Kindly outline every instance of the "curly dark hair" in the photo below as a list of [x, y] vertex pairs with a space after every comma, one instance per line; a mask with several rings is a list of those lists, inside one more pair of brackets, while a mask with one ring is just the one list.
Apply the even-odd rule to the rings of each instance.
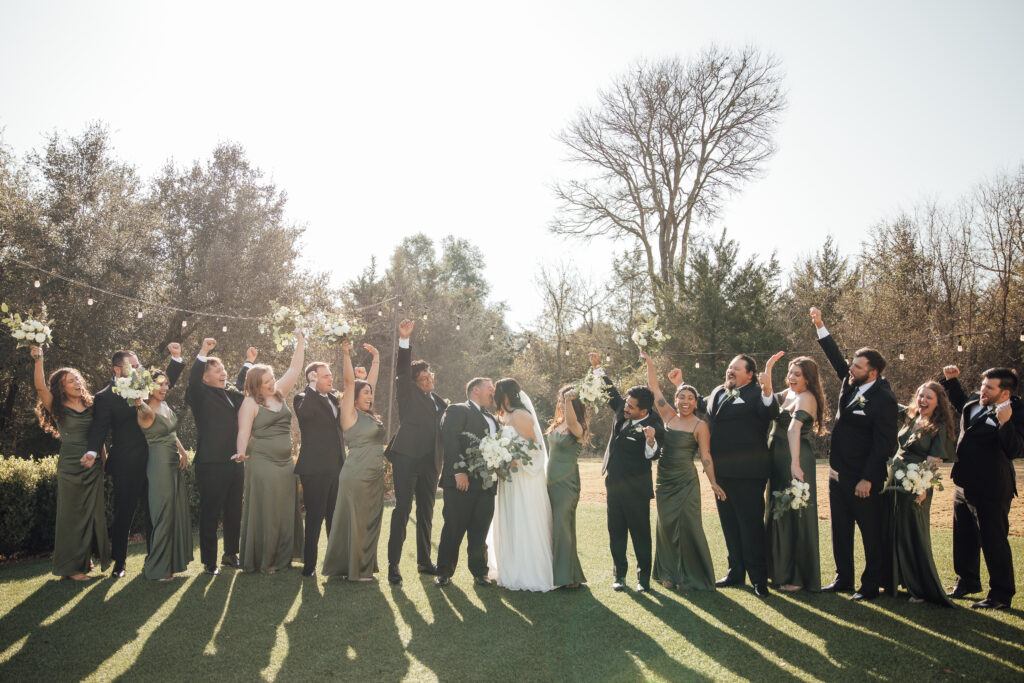
[[917, 394], [923, 389], [928, 389], [935, 393], [937, 400], [937, 405], [928, 419], [922, 417], [921, 424], [921, 431], [926, 434], [935, 434], [944, 429], [947, 437], [952, 440], [956, 439], [953, 411], [945, 388], [939, 383], [935, 381], [928, 381], [918, 387], [914, 394], [915, 399], [907, 408], [907, 415], [912, 418], [918, 416], [918, 407], [916, 401]]
[[63, 367], [52, 372], [48, 381], [48, 387], [53, 400], [48, 409], [41, 400], [36, 401], [35, 412], [38, 417], [40, 426], [43, 430], [56, 438], [60, 438], [58, 423], [63, 418], [66, 406], [67, 395], [64, 389], [64, 379], [70, 373], [78, 378], [82, 387], [82, 400], [87, 408], [93, 405], [93, 397], [89, 391], [86, 381], [76, 369], [69, 367]]
[[510, 378], [504, 378], [495, 383], [494, 402], [497, 409], [510, 412], [516, 409], [521, 409], [530, 412], [520, 399], [521, 388], [517, 380]]

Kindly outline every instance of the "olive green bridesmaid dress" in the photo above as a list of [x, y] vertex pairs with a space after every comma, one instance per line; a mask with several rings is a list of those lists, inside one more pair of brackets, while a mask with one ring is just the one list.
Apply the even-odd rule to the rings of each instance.
[[655, 555], [651, 578], [678, 586], [682, 589], [714, 590], [714, 572], [711, 556], [702, 524], [700, 483], [694, 461], [699, 446], [694, 433], [666, 428], [663, 453], [658, 463], [655, 495], [658, 514]]
[[357, 411], [357, 422], [345, 432], [345, 442], [349, 450], [339, 477], [338, 495], [322, 569], [324, 576], [343, 576], [351, 580], [372, 578], [378, 570], [377, 551], [383, 516], [385, 466], [383, 453], [385, 432], [382, 422], [362, 411]]
[[583, 446], [572, 433], [553, 431], [548, 434], [548, 458], [546, 476], [548, 493], [551, 505], [553, 527], [553, 585], [558, 586], [581, 584], [587, 582], [578, 555], [577, 546], [576, 513], [581, 491], [581, 481], [577, 459]]
[[[816, 476], [816, 459], [810, 440], [815, 418], [807, 412], [799, 409], [792, 417], [788, 411], [782, 411], [773, 422], [770, 438], [772, 464], [766, 518], [769, 551], [768, 558], [768, 575], [775, 585], [794, 585], [817, 593], [821, 588]], [[804, 482], [810, 485], [810, 499], [807, 506], [801, 510], [788, 510], [777, 520], [772, 515], [772, 492], [784, 490], [790, 486], [793, 478], [791, 471], [791, 454], [787, 432], [793, 418], [801, 423], [799, 464], [804, 476]]]
[[253, 422], [250, 441], [247, 449], [248, 459], [245, 463], [245, 477], [240, 548], [242, 569], [247, 572], [275, 572], [289, 567], [293, 558], [301, 557], [303, 539], [301, 515], [298, 500], [298, 481], [291, 455], [291, 412], [283, 402], [279, 412], [260, 405]]
[[144, 572], [147, 579], [155, 580], [168, 578], [176, 573], [184, 571], [193, 558], [193, 544], [189, 498], [183, 471], [179, 467], [180, 460], [177, 448], [176, 428], [178, 420], [172, 411], [169, 418], [156, 413], [152, 424], [142, 430], [148, 443], [147, 475], [149, 512], [152, 523], [149, 550], [145, 560]]
[[57, 504], [52, 574], [61, 577], [89, 573], [93, 552], [99, 556], [102, 570], [109, 564], [110, 551], [105, 517], [103, 467], [99, 458], [88, 469], [79, 462], [87, 449], [88, 432], [93, 418], [93, 410], [91, 406], [80, 412], [64, 406], [64, 414], [58, 424], [61, 442], [57, 466]]

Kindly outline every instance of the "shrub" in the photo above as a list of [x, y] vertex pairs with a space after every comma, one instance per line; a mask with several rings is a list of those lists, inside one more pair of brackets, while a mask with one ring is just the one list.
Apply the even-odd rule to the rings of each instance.
[[8, 555], [16, 551], [24, 549], [31, 533], [36, 516], [36, 495], [40, 469], [35, 462], [18, 458], [0, 456], [0, 554]]

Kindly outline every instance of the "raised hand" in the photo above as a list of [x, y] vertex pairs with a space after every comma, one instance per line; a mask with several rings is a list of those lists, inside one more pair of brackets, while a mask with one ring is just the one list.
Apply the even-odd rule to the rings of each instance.
[[375, 359], [379, 358], [379, 351], [375, 347], [368, 343], [364, 343], [363, 348], [370, 353], [373, 357]]
[[38, 360], [42, 359], [43, 355], [42, 349], [36, 345], [30, 345], [30, 354], [33, 359]]
[[295, 335], [297, 340], [297, 344], [304, 344], [306, 336], [305, 329], [295, 329]]
[[785, 352], [779, 351], [770, 358], [766, 363], [763, 371], [759, 375], [759, 383], [762, 388], [771, 387], [772, 385], [772, 370], [776, 362], [783, 356]]
[[823, 327], [822, 315], [820, 309], [815, 306], [812, 306], [809, 311], [811, 319], [815, 327], [819, 328]]
[[944, 376], [946, 380], [951, 380], [959, 377], [960, 373], [960, 369], [955, 365], [946, 365], [942, 370]]
[[167, 345], [167, 348], [172, 358], [177, 358], [181, 357], [181, 344], [177, 342], [172, 342]]
[[641, 350], [639, 353], [639, 357], [644, 360], [647, 366], [653, 366], [653, 360], [649, 354]]
[[566, 402], [570, 402], [578, 398], [578, 392], [574, 389], [570, 389], [564, 393], [564, 397]]
[[365, 367], [361, 366], [354, 367], [354, 375], [357, 380], [365, 380], [367, 376], [367, 371]]
[[600, 364], [600, 354], [596, 352], [591, 352], [587, 355], [592, 368], [597, 369]]
[[246, 354], [246, 361], [251, 363], [255, 362], [258, 356], [258, 350], [254, 347], [248, 347]]
[[217, 343], [216, 339], [212, 338], [206, 338], [202, 340], [200, 355], [204, 356], [208, 356], [211, 351], [216, 347]]
[[399, 324], [398, 329], [400, 338], [406, 339], [410, 337], [413, 331], [415, 324], [415, 322], [409, 319], [403, 319]]
[[1009, 401], [996, 409], [996, 417], [1000, 425], [1004, 424], [1011, 418], [1013, 410]]
[[683, 374], [680, 368], [672, 368], [668, 374], [668, 378], [673, 385], [677, 387], [683, 383]]
[[351, 350], [353, 345], [351, 340], [342, 341], [340, 345], [343, 352], [348, 354]]
[[646, 426], [643, 430], [648, 445], [654, 445], [655, 441], [655, 432], [654, 428], [650, 426]]

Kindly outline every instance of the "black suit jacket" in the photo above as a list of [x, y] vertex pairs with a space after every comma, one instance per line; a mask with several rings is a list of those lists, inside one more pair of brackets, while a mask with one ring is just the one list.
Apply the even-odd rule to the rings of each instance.
[[301, 444], [294, 472], [300, 475], [322, 474], [326, 476], [337, 477], [344, 462], [344, 439], [339, 417], [332, 411], [331, 406], [338, 407], [339, 401], [332, 393], [325, 398], [308, 386], [306, 390], [296, 395], [293, 400], [294, 412], [298, 419], [301, 435]]
[[430, 456], [440, 468], [443, 450], [441, 439], [441, 420], [448, 403], [435, 393], [424, 393], [412, 381], [410, 368], [412, 351], [408, 348], [399, 347], [396, 360], [396, 388], [395, 392], [399, 413], [399, 428], [386, 448], [385, 454], [392, 462], [397, 456], [417, 459]]
[[[123, 398], [113, 393], [111, 383], [95, 395], [93, 407], [93, 420], [89, 433], [87, 450], [100, 454], [108, 435], [112, 432], [111, 447], [108, 451], [105, 471], [118, 472], [126, 469], [144, 467], [148, 456], [148, 445], [137, 420], [138, 411]], [[184, 364], [171, 359], [166, 369], [169, 387], [173, 388], [183, 369]]]
[[238, 374], [234, 385], [228, 384], [226, 388], [214, 387], [204, 384], [203, 377], [207, 363], [196, 358], [190, 370], [189, 381], [185, 394], [185, 399], [191, 410], [196, 424], [197, 442], [195, 462], [199, 464], [231, 463], [231, 456], [236, 453], [237, 426], [237, 413], [244, 399], [242, 390], [249, 365], [243, 365]]
[[761, 386], [756, 382], [750, 382], [739, 389], [739, 400], [723, 397], [719, 404], [718, 397], [729, 390], [723, 385], [715, 388], [709, 397], [700, 401], [697, 409], [706, 412], [710, 435], [709, 448], [717, 477], [764, 479], [770, 477], [771, 459], [768, 444], [768, 434], [772, 420], [779, 415], [779, 406], [774, 396], [768, 406], [763, 403]]
[[[663, 422], [658, 414], [652, 409], [648, 410], [647, 416], [635, 425], [622, 429], [627, 421], [623, 413], [625, 401], [609, 378], [603, 377], [609, 392], [609, 406], [616, 412], [616, 419], [606, 447], [602, 468], [602, 474], [606, 475], [606, 485], [610, 493], [622, 493], [644, 498], [649, 500], [654, 497], [651, 462], [660, 457], [665, 435]], [[654, 427], [656, 444], [654, 457], [646, 458], [646, 437], [641, 431], [646, 426]]]
[[[468, 401], [449, 405], [444, 412], [441, 422], [441, 437], [444, 454], [444, 460], [440, 483], [441, 488], [452, 488], [456, 486], [455, 477], [457, 464], [463, 463], [466, 450], [474, 444], [464, 433], [469, 433], [482, 438], [489, 434], [488, 423], [481, 412]], [[470, 476], [470, 488], [482, 489], [480, 480], [477, 476]], [[491, 486], [487, 491], [495, 493], [498, 486]], [[494, 417], [496, 429], [501, 427]]]
[[968, 398], [958, 380], [954, 379], [941, 382], [946, 389], [951, 402], [961, 413], [960, 433], [956, 449], [958, 461], [953, 466], [951, 475], [956, 485], [963, 488], [966, 496], [973, 499], [986, 498], [1008, 501], [1017, 495], [1015, 473], [1012, 460], [1024, 456], [1024, 401], [1015, 396], [1011, 397], [1012, 416], [1005, 424], [999, 425], [995, 416], [970, 419], [974, 407], [980, 404], [979, 395], [975, 394]]
[[873, 493], [880, 492], [886, 477], [886, 463], [895, 453], [898, 447], [898, 433], [899, 407], [888, 381], [882, 376], [864, 393], [865, 406], [849, 405], [859, 389], [849, 383], [849, 368], [835, 340], [829, 335], [818, 341], [842, 383], [835, 423], [832, 430], [830, 454], [830, 467], [838, 473], [840, 486], [853, 489], [861, 479], [871, 482]]

